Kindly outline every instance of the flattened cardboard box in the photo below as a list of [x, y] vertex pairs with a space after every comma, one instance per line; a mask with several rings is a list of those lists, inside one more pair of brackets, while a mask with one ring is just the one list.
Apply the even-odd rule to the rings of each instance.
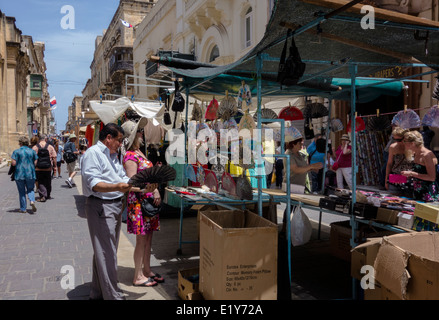
[[200, 290], [205, 300], [277, 300], [277, 274], [278, 234], [277, 225], [249, 211], [233, 210], [225, 210], [223, 211], [205, 211], [201, 213], [200, 230]]
[[414, 300], [439, 300], [439, 234], [435, 232], [413, 232], [384, 237], [376, 258], [374, 263], [375, 275], [375, 279], [401, 299]]

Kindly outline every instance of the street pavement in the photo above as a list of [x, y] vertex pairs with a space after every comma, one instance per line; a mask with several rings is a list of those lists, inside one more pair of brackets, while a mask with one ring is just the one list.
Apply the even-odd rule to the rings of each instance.
[[[88, 300], [92, 271], [92, 258], [93, 252], [84, 211], [85, 198], [82, 194], [81, 179], [79, 173], [74, 179], [77, 187], [69, 188], [64, 181], [67, 175], [63, 166], [62, 171], [63, 179], [52, 179], [52, 199], [44, 203], [36, 202], [37, 212], [33, 214], [28, 204], [27, 213], [20, 213], [18, 195], [16, 185], [7, 174], [9, 167], [0, 167], [0, 300]], [[119, 284], [125, 294], [126, 300], [179, 300], [177, 291], [179, 270], [199, 267], [199, 245], [190, 243], [182, 245], [182, 255], [177, 255], [180, 222], [178, 212], [169, 212], [161, 214], [161, 230], [153, 235], [151, 265], [154, 272], [159, 273], [165, 278], [165, 282], [151, 288], [134, 287], [132, 284], [134, 268], [133, 259], [135, 236], [127, 233], [126, 223], [122, 223], [122, 229], [118, 251], [118, 270]], [[351, 285], [349, 274], [350, 265], [331, 256], [329, 242], [329, 229], [326, 223], [322, 225], [321, 239], [316, 239], [317, 224], [312, 220], [314, 231], [312, 240], [308, 245], [292, 248], [292, 273], [291, 300], [340, 299], [349, 298]], [[196, 240], [197, 228], [196, 215], [190, 214], [184, 218], [183, 241]], [[278, 205], [278, 223], [282, 221], [283, 207]]]

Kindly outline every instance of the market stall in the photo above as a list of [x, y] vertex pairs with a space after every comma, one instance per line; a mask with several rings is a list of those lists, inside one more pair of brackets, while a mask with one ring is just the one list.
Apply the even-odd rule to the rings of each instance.
[[[227, 96], [232, 92], [239, 93], [247, 85], [252, 96], [257, 97], [256, 112], [256, 128], [261, 129], [264, 121], [262, 117], [262, 106], [265, 97], [308, 96], [318, 96], [332, 100], [346, 100], [351, 102], [350, 119], [356, 119], [356, 104], [360, 101], [369, 101], [381, 94], [397, 95], [411, 78], [439, 72], [439, 57], [431, 53], [433, 48], [439, 41], [439, 27], [437, 23], [406, 15], [392, 13], [386, 10], [375, 9], [380, 19], [376, 21], [375, 29], [365, 29], [360, 26], [362, 16], [359, 1], [348, 2], [335, 0], [321, 1], [303, 0], [305, 1], [277, 1], [265, 35], [259, 44], [245, 56], [234, 63], [226, 66], [218, 66], [175, 59], [165, 56], [154, 57], [153, 61], [166, 65], [176, 74], [183, 77], [182, 90], [186, 95], [193, 94], [208, 96]], [[283, 61], [282, 53], [286, 41], [293, 39], [301, 55], [294, 57], [296, 66], [302, 63], [306, 64], [306, 71], [286, 84], [279, 84], [279, 63]], [[357, 246], [356, 230], [360, 222], [371, 223], [369, 219], [359, 219], [352, 212], [357, 206], [356, 173], [358, 173], [356, 139], [352, 139], [352, 166], [354, 170], [352, 177], [352, 191], [349, 195], [348, 213], [351, 219], [352, 233], [352, 247]], [[415, 76], [401, 78], [379, 79], [364, 79], [382, 67], [395, 65], [415, 67], [420, 66], [432, 69]], [[288, 180], [286, 193], [277, 197], [280, 201], [300, 206], [305, 202], [301, 199], [292, 200]], [[258, 189], [259, 205], [262, 201], [262, 175], [258, 176]], [[351, 121], [349, 131], [355, 135], [357, 127], [356, 121]], [[429, 32], [426, 37], [412, 37], [421, 32]], [[272, 154], [258, 153], [260, 157], [274, 156]], [[287, 227], [288, 233], [287, 241], [289, 246], [290, 231]], [[278, 157], [290, 157], [282, 152]], [[315, 210], [320, 210], [321, 205], [319, 201], [319, 206], [314, 206]], [[421, 62], [412, 63], [414, 58]], [[288, 177], [290, 168], [286, 168]], [[347, 24], [353, 28], [346, 28]]]

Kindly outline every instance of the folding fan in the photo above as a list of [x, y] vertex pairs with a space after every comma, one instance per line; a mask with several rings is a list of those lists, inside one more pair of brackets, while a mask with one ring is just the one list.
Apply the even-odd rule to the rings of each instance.
[[233, 178], [229, 173], [225, 172], [224, 172], [221, 179], [222, 189], [226, 191], [230, 194], [233, 195], [237, 195], [236, 192], [236, 184]]
[[433, 93], [432, 97], [437, 100], [439, 100], [439, 77], [435, 77], [437, 78], [435, 87]]
[[216, 176], [214, 172], [210, 171], [209, 171], [205, 177], [204, 181], [204, 185], [206, 185], [210, 190], [211, 191], [217, 193], [218, 191], [218, 181]]
[[431, 108], [424, 116], [422, 121], [422, 125], [425, 126], [429, 126], [439, 128], [439, 109], [438, 105], [436, 105], [432, 107]]
[[224, 121], [222, 125], [222, 129], [230, 130], [233, 129], [237, 129], [238, 131], [238, 126], [235, 119], [234, 118], [230, 118], [230, 119]]
[[172, 181], [176, 179], [176, 170], [168, 165], [164, 165], [160, 166], [156, 166], [149, 168], [147, 168], [132, 176], [128, 183], [132, 184], [135, 187], [140, 187], [140, 188], [144, 187], [147, 183], [161, 183], [169, 181]]
[[403, 110], [398, 112], [393, 118], [391, 124], [400, 127], [404, 129], [408, 129], [419, 128], [421, 125], [421, 121], [419, 116], [415, 111], [411, 109], [406, 109], [408, 110]]
[[[269, 109], [263, 108], [261, 111], [261, 119], [278, 119], [276, 112], [271, 109]], [[254, 121], [256, 122], [258, 121], [258, 117], [257, 112], [256, 112], [253, 117]], [[272, 123], [270, 122], [263, 122], [266, 123]]]
[[278, 117], [279, 119], [283, 119], [287, 121], [301, 120], [304, 119], [304, 116], [301, 110], [298, 108], [294, 106], [286, 106], [288, 107], [284, 107], [280, 112]]
[[256, 129], [256, 124], [252, 116], [247, 112], [246, 112], [239, 122], [238, 129], [239, 131], [245, 129], [251, 130], [249, 131], [252, 133], [253, 133], [252, 129]]
[[202, 109], [200, 105], [196, 102], [195, 102], [193, 106], [192, 113], [192, 120], [198, 121], [198, 122], [202, 120]]
[[197, 182], [203, 185], [205, 180], [205, 172], [203, 167], [199, 164], [197, 166], [196, 178]]
[[344, 128], [343, 124], [341, 120], [337, 118], [331, 120], [331, 128], [332, 132], [338, 132], [343, 130]]
[[197, 180], [195, 172], [192, 164], [187, 164], [185, 170], [185, 175], [189, 180], [193, 182], [197, 182]]
[[285, 141], [287, 142], [294, 141], [298, 139], [303, 138], [303, 136], [299, 130], [293, 126], [292, 126], [285, 128]]
[[383, 131], [390, 127], [391, 123], [389, 117], [385, 115], [384, 116], [380, 115], [382, 116], [374, 116], [369, 118], [367, 122], [367, 130], [370, 131]]
[[[362, 131], [366, 129], [365, 123], [361, 117], [356, 117], [355, 122], [355, 128], [356, 132]], [[350, 119], [347, 125], [347, 131], [348, 133], [351, 132], [351, 121]]]
[[205, 115], [205, 119], [208, 120], [213, 120], [217, 119], [217, 113], [219, 106], [219, 105], [218, 101], [214, 98], [213, 99], [209, 104], [206, 111]]
[[241, 120], [244, 115], [245, 114], [241, 111], [243, 110], [238, 109], [237, 113], [232, 117], [235, 119], [235, 120], [237, 124], [239, 124]]
[[223, 100], [221, 100], [217, 113], [217, 117], [223, 119], [223, 120], [227, 120], [234, 116], [237, 113], [238, 109], [236, 101], [232, 96], [227, 95]]
[[242, 200], [253, 200], [253, 193], [251, 185], [249, 179], [243, 174], [242, 176], [237, 179], [236, 188], [236, 195]]
[[307, 104], [303, 111], [303, 116], [306, 118], [319, 118], [324, 117], [329, 115], [329, 113], [328, 108], [327, 108], [321, 103], [311, 103]]

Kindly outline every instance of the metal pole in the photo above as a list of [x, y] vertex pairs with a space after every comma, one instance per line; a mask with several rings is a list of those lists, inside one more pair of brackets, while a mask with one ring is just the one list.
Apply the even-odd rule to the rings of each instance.
[[[262, 181], [263, 175], [259, 175], [261, 169], [259, 168], [258, 164], [261, 165], [263, 164], [262, 153], [262, 135], [261, 130], [262, 126], [261, 121], [262, 88], [262, 76], [263, 60], [261, 54], [258, 54], [256, 59], [257, 75], [257, 129], [258, 135], [257, 139], [258, 143], [258, 147], [256, 149], [257, 154], [256, 156], [258, 160], [255, 166], [257, 170], [256, 174], [258, 186], [258, 212], [259, 216], [262, 216]], [[265, 172], [265, 166], [264, 169]]]

